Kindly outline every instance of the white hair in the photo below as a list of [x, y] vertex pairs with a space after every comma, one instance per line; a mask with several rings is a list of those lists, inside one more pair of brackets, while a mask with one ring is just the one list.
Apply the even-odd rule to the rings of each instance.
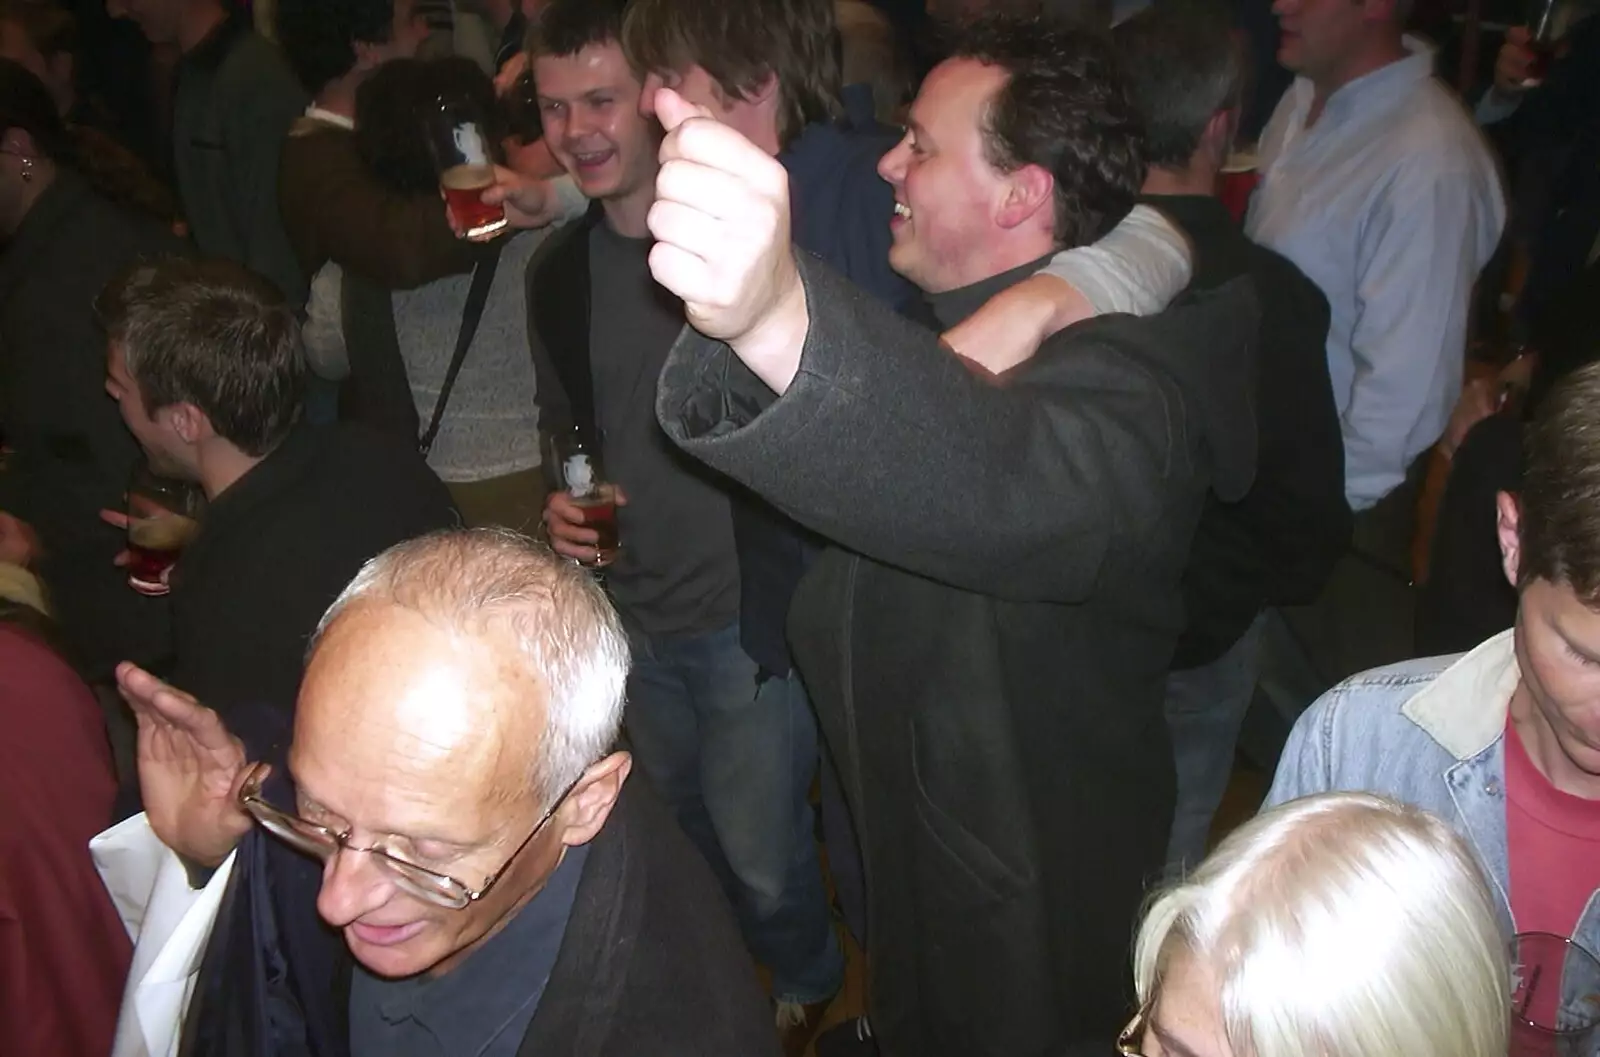
[[1214, 973], [1225, 1031], [1234, 1054], [1246, 1057], [1502, 1057], [1508, 1051], [1509, 964], [1491, 896], [1470, 851], [1446, 824], [1424, 811], [1365, 793], [1333, 793], [1300, 799], [1264, 813], [1231, 835], [1190, 878], [1158, 895], [1145, 916], [1136, 943], [1135, 974], [1140, 1002], [1149, 1005], [1172, 958], [1189, 956]]
[[620, 733], [630, 655], [627, 638], [613, 607], [590, 575], [527, 537], [501, 529], [446, 530], [396, 545], [366, 563], [325, 613], [312, 639], [310, 652], [344, 611], [356, 603], [375, 602], [403, 606], [442, 626], [474, 635], [497, 629], [512, 633], [530, 670], [546, 690], [546, 723], [530, 778], [537, 798], [547, 807], [593, 763], [611, 749]]

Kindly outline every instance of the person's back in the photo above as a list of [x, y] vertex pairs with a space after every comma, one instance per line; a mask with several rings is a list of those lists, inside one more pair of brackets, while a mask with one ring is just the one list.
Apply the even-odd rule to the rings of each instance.
[[325, 427], [302, 425], [258, 466], [208, 505], [200, 533], [173, 572], [172, 606], [175, 683], [226, 713], [232, 705], [264, 704], [283, 709], [295, 700], [306, 644], [322, 612], [365, 561], [397, 542], [458, 523], [448, 493], [415, 452], [397, 439], [352, 425]]
[[[280, 150], [291, 124], [307, 104], [304, 92], [276, 47], [254, 31], [247, 14], [237, 12], [217, 18], [198, 40], [174, 29], [171, 36], [184, 52], [176, 70], [172, 125], [174, 165], [180, 200], [192, 237], [203, 254], [235, 260], [272, 281], [293, 304], [303, 303], [307, 285], [280, 219], [277, 190]], [[163, 39], [154, 24], [141, 18], [141, 27], [155, 43]]]
[[131, 952], [130, 940], [90, 857], [87, 843], [109, 820], [116, 786], [104, 721], [94, 695], [39, 631], [41, 617], [0, 594], [0, 720], [8, 734], [0, 745], [0, 923], [0, 1051], [11, 1057], [103, 1057], [110, 1049]]

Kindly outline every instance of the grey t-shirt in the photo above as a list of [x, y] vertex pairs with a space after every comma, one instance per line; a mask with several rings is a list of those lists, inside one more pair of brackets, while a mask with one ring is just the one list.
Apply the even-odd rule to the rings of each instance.
[[668, 354], [684, 324], [681, 303], [656, 283], [648, 270], [649, 239], [625, 239], [600, 222], [590, 233], [591, 306], [590, 343], [597, 423], [604, 435], [605, 474], [621, 486], [629, 502], [617, 512], [622, 550], [606, 576], [619, 609], [627, 623], [650, 635], [684, 635], [720, 630], [738, 618], [739, 574], [727, 491], [732, 485], [678, 449], [660, 428], [654, 411], [657, 381]]

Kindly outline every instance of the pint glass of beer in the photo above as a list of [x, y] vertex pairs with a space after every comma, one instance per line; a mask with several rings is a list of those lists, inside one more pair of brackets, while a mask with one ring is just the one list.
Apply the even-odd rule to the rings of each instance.
[[593, 568], [601, 568], [614, 562], [620, 547], [616, 514], [615, 487], [604, 479], [598, 442], [579, 427], [554, 437], [554, 447], [560, 470], [561, 483], [573, 501], [582, 511], [585, 526], [597, 531], [596, 558], [581, 563]]
[[441, 189], [456, 228], [465, 238], [475, 241], [488, 241], [505, 229], [507, 224], [503, 208], [482, 202], [482, 195], [495, 181], [492, 149], [486, 138], [487, 123], [476, 105], [467, 99], [450, 97], [438, 99], [425, 115], [429, 144], [438, 170]]
[[129, 567], [129, 585], [136, 591], [149, 597], [169, 594], [169, 576], [184, 547], [193, 539], [199, 528], [199, 517], [204, 501], [199, 489], [194, 484], [158, 475], [143, 463], [135, 470], [127, 495]]

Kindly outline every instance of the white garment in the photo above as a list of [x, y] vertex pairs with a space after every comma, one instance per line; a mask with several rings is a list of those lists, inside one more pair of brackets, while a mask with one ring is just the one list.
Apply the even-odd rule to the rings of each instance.
[[1466, 332], [1473, 284], [1498, 243], [1506, 211], [1500, 177], [1488, 146], [1457, 98], [1433, 76], [1433, 55], [1424, 43], [1407, 37], [1408, 56], [1342, 86], [1329, 97], [1319, 119], [1305, 127], [1314, 92], [1311, 81], [1298, 78], [1280, 102], [1259, 143], [1260, 183], [1251, 204], [1245, 230], [1252, 239], [1287, 256], [1319, 286], [1331, 304], [1328, 362], [1344, 436], [1347, 499], [1357, 511], [1371, 506], [1405, 480], [1407, 467], [1442, 435], [1463, 383]]
[[1096, 314], [1123, 313], [1146, 316], [1159, 312], [1190, 283], [1192, 272], [1192, 250], [1185, 235], [1159, 210], [1139, 204], [1110, 233], [1091, 245], [1066, 250], [1056, 255], [1042, 272], [1064, 280], [1077, 289], [1091, 304]]
[[155, 836], [142, 812], [91, 839], [90, 853], [135, 947], [115, 1035], [112, 1057], [176, 1057], [187, 1007], [197, 982], [200, 966], [237, 853], [231, 853], [202, 889], [191, 889], [183, 862]]

